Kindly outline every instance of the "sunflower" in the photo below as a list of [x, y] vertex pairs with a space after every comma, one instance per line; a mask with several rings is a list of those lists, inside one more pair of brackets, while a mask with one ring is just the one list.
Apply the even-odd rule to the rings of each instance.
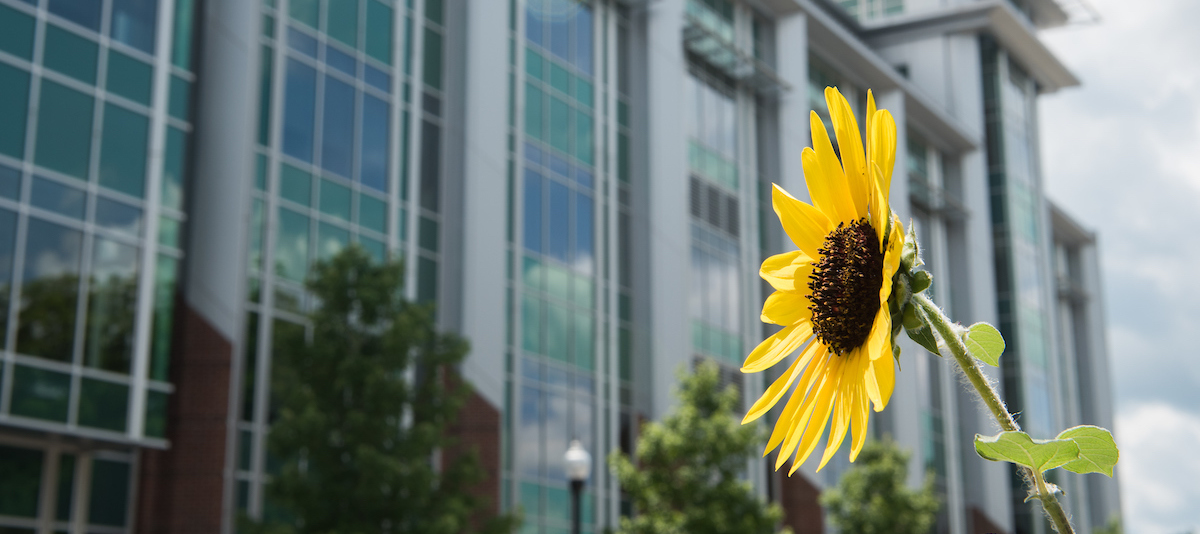
[[776, 423], [764, 454], [780, 447], [776, 469], [795, 453], [791, 474], [812, 454], [832, 417], [829, 438], [818, 470], [826, 464], [843, 442], [848, 430], [852, 431], [851, 462], [857, 457], [865, 442], [869, 400], [879, 412], [887, 405], [895, 384], [891, 317], [888, 304], [903, 245], [903, 228], [890, 209], [888, 199], [896, 146], [896, 126], [888, 110], [876, 110], [872, 94], [867, 91], [867, 136], [865, 152], [854, 115], [845, 98], [832, 86], [824, 92], [841, 152], [840, 162], [820, 117], [813, 111], [810, 117], [813, 146], [802, 151], [804, 175], [813, 205], [797, 200], [776, 184], [772, 194], [773, 207], [784, 229], [799, 250], [774, 255], [763, 262], [759, 275], [776, 289], [764, 303], [761, 320], [785, 327], [750, 352], [741, 371], [746, 373], [761, 372], [801, 348], [799, 355], [748, 411], [743, 423], [759, 419], [799, 380]]

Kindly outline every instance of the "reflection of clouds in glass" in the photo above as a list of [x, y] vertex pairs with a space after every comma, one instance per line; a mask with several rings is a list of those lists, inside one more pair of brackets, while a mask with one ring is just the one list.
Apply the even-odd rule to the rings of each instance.
[[569, 404], [566, 396], [553, 392], [545, 392], [546, 400], [546, 476], [551, 479], [566, 480], [565, 469], [563, 463], [568, 444], [571, 438], [568, 423]]
[[43, 278], [50, 278], [68, 274], [77, 274], [79, 270], [79, 262], [81, 254], [82, 233], [39, 219], [29, 218], [24, 275], [27, 282]]
[[518, 432], [514, 439], [518, 463], [520, 470], [526, 477], [540, 477], [540, 395], [539, 390], [525, 386], [522, 391], [520, 414], [518, 424]]
[[99, 281], [105, 281], [114, 276], [118, 277], [131, 278], [135, 277], [137, 268], [137, 248], [133, 246], [119, 243], [101, 238], [96, 238], [94, 244], [92, 271], [93, 279]]

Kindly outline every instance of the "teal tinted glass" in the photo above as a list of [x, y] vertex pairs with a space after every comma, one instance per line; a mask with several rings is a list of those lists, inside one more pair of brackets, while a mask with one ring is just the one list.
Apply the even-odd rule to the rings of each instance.
[[37, 516], [44, 455], [40, 450], [0, 445], [0, 497], [0, 515], [32, 518]]
[[375, 261], [381, 262], [386, 259], [386, 247], [384, 243], [380, 241], [360, 235], [357, 239], [359, 243]]
[[78, 288], [83, 239], [82, 232], [32, 217], [28, 219], [25, 249], [25, 260], [18, 313], [17, 352], [68, 363], [73, 359]]
[[444, 19], [444, 13], [443, 0], [426, 0], [425, 5], [425, 15], [428, 20], [437, 24], [442, 24]]
[[425, 84], [435, 89], [441, 89], [442, 71], [442, 35], [435, 31], [426, 27], [424, 37], [424, 74], [423, 79]]
[[0, 5], [0, 50], [29, 61], [32, 56], [34, 31], [34, 18], [7, 6]]
[[86, 83], [95, 84], [97, 71], [97, 59], [99, 47], [96, 42], [56, 26], [47, 24], [46, 29], [43, 56], [43, 63], [46, 67]]
[[0, 153], [23, 160], [26, 130], [26, 120], [28, 116], [28, 105], [30, 85], [30, 76], [28, 72], [9, 65], [5, 63], [0, 63], [0, 94], [5, 95], [0, 100]]
[[93, 99], [89, 96], [49, 80], [43, 80], [41, 87], [35, 159], [36, 164], [82, 179], [87, 179], [91, 144]]
[[106, 80], [106, 89], [111, 92], [147, 106], [150, 106], [153, 68], [148, 64], [116, 51], [110, 49], [108, 60], [108, 74]]
[[38, 176], [34, 176], [31, 182], [30, 205], [81, 220], [84, 218], [87, 199], [87, 195], [84, 190]]
[[301, 283], [307, 274], [307, 268], [309, 244], [309, 218], [299, 213], [281, 207], [278, 211], [279, 226], [275, 249], [275, 267], [278, 274], [284, 278]]
[[84, 362], [87, 366], [125, 374], [129, 373], [133, 350], [138, 292], [138, 249], [134, 246], [96, 236], [93, 246], [92, 276], [90, 280], [84, 354]]
[[159, 218], [158, 237], [158, 243], [163, 246], [173, 248], [179, 248], [180, 221], [164, 216]]
[[373, 0], [368, 0], [367, 5], [366, 32], [366, 51], [369, 56], [382, 62], [390, 65], [392, 61], [392, 26], [393, 12], [391, 8]]
[[186, 167], [185, 162], [185, 157], [187, 145], [187, 134], [181, 130], [168, 126], [166, 134], [162, 176], [160, 193], [162, 206], [173, 209], [182, 211], [184, 184]]
[[346, 221], [350, 221], [351, 213], [351, 193], [349, 188], [345, 186], [326, 179], [321, 179], [320, 186], [320, 212], [340, 218]]
[[350, 232], [345, 229], [322, 221], [318, 226], [318, 253], [319, 259], [327, 259], [332, 257], [348, 246], [350, 239]]
[[55, 514], [55, 518], [60, 521], [69, 521], [72, 516], [72, 507], [76, 462], [76, 456], [72, 454], [62, 453], [59, 459], [59, 468], [58, 485], [56, 495]]
[[570, 107], [567, 103], [556, 97], [550, 96], [549, 133], [549, 141], [553, 147], [565, 153], [569, 153], [571, 140], [570, 121]]
[[[6, 346], [6, 328], [8, 317], [8, 308], [10, 300], [16, 245], [17, 216], [15, 212], [0, 208], [0, 322], [0, 346]], [[4, 373], [0, 370], [0, 380]], [[0, 171], [5, 170], [0, 166]]]
[[151, 335], [150, 362], [150, 379], [166, 381], [168, 377], [174, 306], [178, 265], [178, 260], [167, 256], [160, 255], [157, 262], [155, 274], [154, 305]]
[[282, 198], [298, 203], [305, 206], [309, 206], [311, 201], [312, 187], [310, 174], [297, 168], [287, 164], [283, 164], [281, 168], [280, 179], [280, 194]]
[[171, 117], [186, 121], [190, 119], [189, 115], [191, 83], [179, 77], [172, 76], [170, 82], [170, 92], [168, 106], [168, 111]]
[[313, 28], [318, 28], [318, 21], [320, 4], [319, 0], [293, 0], [289, 2], [289, 12], [292, 19], [305, 24]]
[[128, 506], [128, 499], [130, 479], [130, 465], [125, 462], [100, 459], [94, 459], [92, 467], [92, 475], [88, 513], [89, 524], [121, 527], [126, 525], [126, 513]]
[[326, 23], [326, 31], [329, 36], [353, 48], [357, 48], [359, 9], [359, 0], [327, 0]]
[[164, 438], [166, 429], [166, 414], [168, 394], [156, 391], [147, 391], [146, 402], [146, 409], [144, 425], [144, 434], [149, 437]]
[[145, 169], [149, 130], [149, 121], [147, 116], [110, 103], [105, 105], [104, 124], [101, 145], [99, 183], [103, 186], [139, 198], [143, 196], [145, 185]]
[[432, 259], [421, 257], [418, 261], [418, 280], [417, 297], [419, 302], [431, 302], [437, 299], [437, 263]]
[[172, 50], [172, 65], [185, 70], [191, 70], [191, 51], [195, 5], [195, 0], [175, 0], [173, 41]]
[[154, 51], [158, 2], [145, 0], [111, 0], [111, 20], [109, 26], [109, 35], [114, 40], [153, 55]]
[[127, 422], [129, 387], [125, 385], [85, 377], [81, 379], [80, 397], [78, 411], [78, 421], [79, 425], [120, 432], [125, 432]]
[[385, 201], [366, 194], [360, 193], [359, 196], [358, 219], [358, 224], [363, 227], [369, 229], [382, 233], [386, 233], [387, 225], [387, 205]]
[[48, 370], [18, 365], [14, 365], [14, 370], [10, 411], [14, 415], [65, 423], [67, 419], [71, 377], [66, 374]]

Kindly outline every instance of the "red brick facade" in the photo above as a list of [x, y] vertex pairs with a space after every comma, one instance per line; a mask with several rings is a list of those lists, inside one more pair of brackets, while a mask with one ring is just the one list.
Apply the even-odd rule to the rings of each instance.
[[996, 525], [990, 519], [983, 511], [976, 507], [969, 507], [970, 523], [970, 531], [974, 534], [1007, 534], [1007, 532]]
[[[474, 450], [486, 475], [485, 479], [476, 484], [473, 492], [483, 503], [480, 519], [495, 517], [501, 510], [500, 490], [501, 478], [501, 412], [475, 391], [471, 392], [456, 421], [448, 427], [448, 432], [458, 444], [443, 454], [443, 462], [453, 462], [458, 455]], [[450, 378], [451, 387], [471, 387], [461, 383], [461, 378]]]
[[223, 501], [230, 377], [233, 345], [198, 314], [186, 306], [180, 298], [177, 302], [178, 309], [171, 366], [171, 378], [176, 388], [169, 401], [167, 435], [171, 447], [167, 450], [143, 450], [137, 490], [136, 531], [143, 534], [172, 533], [219, 533], [223, 516]]
[[818, 501], [820, 490], [812, 484], [801, 474], [795, 474], [791, 476], [780, 475], [780, 504], [784, 511], [783, 525], [791, 528], [795, 534], [823, 534], [823, 512]]

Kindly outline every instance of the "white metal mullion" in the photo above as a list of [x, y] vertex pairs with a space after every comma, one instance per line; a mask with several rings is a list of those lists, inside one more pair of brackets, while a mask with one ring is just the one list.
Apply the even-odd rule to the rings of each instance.
[[[608, 417], [606, 451], [619, 450], [620, 422], [619, 390], [620, 386], [619, 364], [620, 360], [619, 332], [621, 327], [620, 308], [620, 255], [619, 212], [620, 208], [619, 145], [620, 126], [619, 115], [619, 48], [617, 44], [619, 17], [614, 5], [605, 5], [604, 27], [594, 35], [603, 35], [604, 54], [594, 63], [603, 67], [606, 78], [603, 94], [607, 105], [604, 121], [607, 125], [604, 156], [605, 164], [604, 181], [597, 182], [605, 187], [607, 200], [604, 208], [606, 212], [604, 259], [608, 276], [604, 279], [609, 304], [605, 319], [605, 351], [607, 366], [605, 373], [607, 380], [603, 383], [607, 396], [597, 395], [598, 399], [607, 397], [606, 410]], [[607, 509], [596, 515], [604, 520], [596, 527], [616, 524], [619, 513], [619, 485], [606, 469], [601, 469], [606, 497]]]
[[55, 493], [58, 479], [60, 451], [57, 443], [53, 443], [42, 449], [44, 460], [38, 498], [37, 527], [37, 534], [52, 534], [52, 530], [56, 504]]
[[416, 1], [409, 13], [411, 17], [411, 32], [409, 42], [411, 46], [408, 52], [412, 59], [408, 80], [410, 90], [407, 104], [409, 112], [408, 137], [408, 197], [409, 201], [406, 226], [407, 242], [405, 254], [404, 293], [406, 298], [415, 301], [417, 296], [419, 254], [418, 249], [419, 215], [423, 208], [420, 202], [420, 164], [423, 155], [419, 149], [422, 145], [421, 135], [422, 111], [417, 103], [424, 89], [423, 75], [424, 63], [423, 59], [424, 43], [424, 1]]
[[138, 275], [140, 280], [134, 333], [135, 337], [133, 364], [131, 371], [131, 398], [129, 404], [127, 435], [132, 439], [141, 439], [144, 434], [144, 418], [150, 357], [150, 347], [157, 275], [157, 258], [159, 219], [159, 207], [161, 202], [162, 170], [165, 158], [167, 129], [166, 120], [170, 86], [170, 57], [173, 33], [165, 29], [173, 27], [174, 13], [174, 2], [161, 2], [157, 22], [159, 30], [156, 34], [155, 75], [151, 113], [151, 132], [144, 204], [145, 210], [144, 237], [141, 250], [141, 263]]
[[[393, 9], [392, 56], [393, 60], [389, 74], [391, 79], [389, 98], [390, 106], [390, 115], [388, 127], [390, 133], [389, 146], [389, 161], [387, 166], [388, 184], [388, 213], [386, 233], [388, 237], [388, 249], [389, 257], [395, 250], [407, 256], [400, 248], [400, 243], [411, 240], [399, 233], [399, 223], [404, 204], [401, 186], [402, 164], [408, 163], [398, 160], [402, 150], [403, 128], [407, 127], [402, 121], [405, 106], [402, 90], [405, 82], [403, 67], [406, 51], [404, 38], [395, 38], [403, 33], [406, 8], [398, 3]], [[408, 293], [407, 273], [405, 273], [406, 281], [404, 291]], [[364, 77], [367, 63], [364, 63]], [[410, 211], [412, 198], [410, 194]]]
[[71, 521], [71, 534], [85, 534], [88, 521], [88, 504], [90, 500], [90, 492], [92, 473], [92, 463], [93, 459], [91, 451], [82, 450], [76, 456], [76, 460], [73, 493]]

